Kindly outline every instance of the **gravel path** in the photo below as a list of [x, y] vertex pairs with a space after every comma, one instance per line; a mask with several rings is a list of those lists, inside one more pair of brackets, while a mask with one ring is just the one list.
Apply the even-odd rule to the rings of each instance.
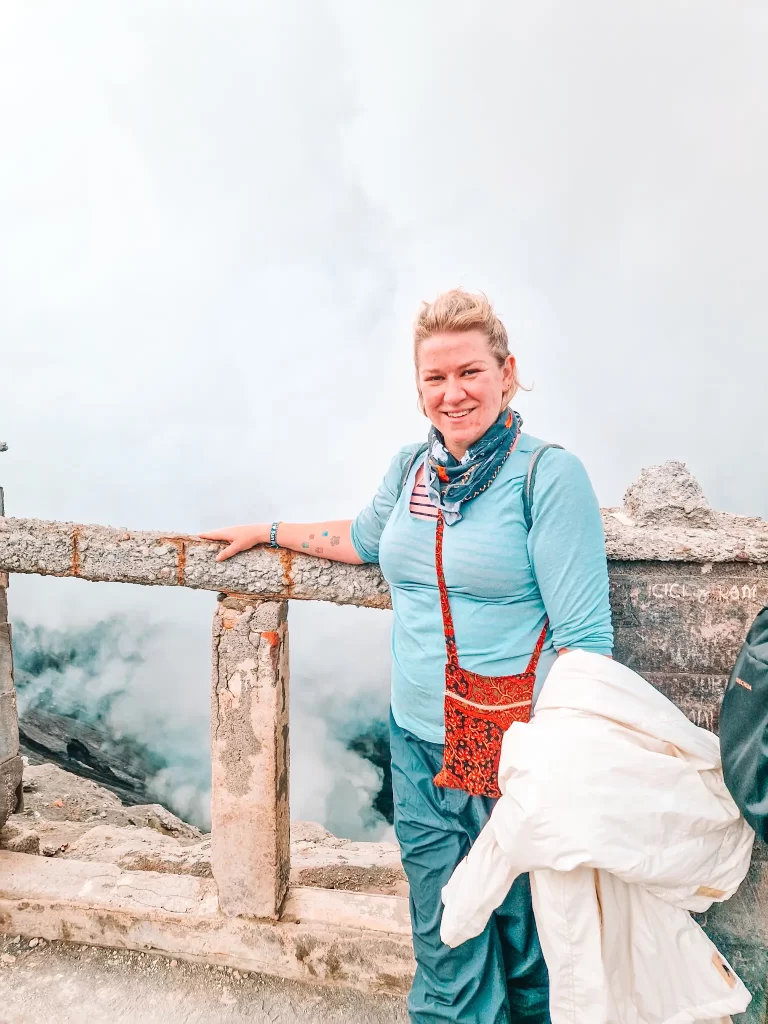
[[153, 955], [7, 937], [0, 939], [0, 1024], [83, 1024], [236, 1024], [324, 1024], [337, 1021], [346, 1024], [408, 1024], [404, 1000], [385, 996], [368, 996], [352, 990], [316, 987], [254, 974], [246, 975]]

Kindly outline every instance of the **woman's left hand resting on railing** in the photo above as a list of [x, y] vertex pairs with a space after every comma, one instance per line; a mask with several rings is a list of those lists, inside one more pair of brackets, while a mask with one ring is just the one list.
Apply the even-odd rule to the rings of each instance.
[[[301, 524], [279, 522], [276, 539], [278, 546], [305, 554], [350, 564], [363, 564], [351, 540], [351, 520]], [[228, 546], [217, 554], [216, 561], [223, 561], [245, 550], [269, 543], [271, 523], [233, 526], [199, 534], [202, 539], [227, 542]]]

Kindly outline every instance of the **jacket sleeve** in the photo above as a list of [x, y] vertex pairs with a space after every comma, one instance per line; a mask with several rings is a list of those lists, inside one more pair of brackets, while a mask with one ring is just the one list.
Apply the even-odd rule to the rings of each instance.
[[613, 635], [609, 599], [608, 575], [604, 533], [598, 502], [585, 468], [578, 458], [566, 451], [551, 448], [541, 457], [532, 498], [532, 525], [528, 539], [528, 552], [550, 624], [554, 647], [580, 649], [610, 656], [613, 648]]
[[379, 540], [399, 496], [402, 475], [409, 461], [418, 449], [418, 443], [403, 447], [394, 457], [372, 500], [351, 523], [351, 542], [363, 562], [378, 563], [379, 557]]
[[443, 911], [440, 934], [442, 942], [452, 948], [480, 934], [484, 929], [492, 913], [501, 905], [515, 880], [521, 872], [512, 862], [498, 844], [493, 830], [487, 823], [475, 841], [467, 857], [458, 864], [447, 884], [442, 891]]

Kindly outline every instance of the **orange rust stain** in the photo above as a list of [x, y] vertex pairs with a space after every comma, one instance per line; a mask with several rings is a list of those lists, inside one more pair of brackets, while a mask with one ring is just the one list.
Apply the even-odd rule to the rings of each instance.
[[80, 532], [80, 526], [74, 526], [72, 534], [72, 543], [73, 541], [72, 551], [70, 571], [72, 576], [79, 576], [80, 570], [79, 540]]
[[267, 631], [261, 633], [261, 637], [270, 645], [270, 660], [275, 678], [277, 678], [279, 671], [279, 648], [281, 637], [277, 631]]
[[186, 541], [181, 540], [178, 550], [178, 562], [177, 575], [179, 586], [184, 586], [184, 577], [186, 565], [187, 551]]
[[293, 553], [290, 549], [279, 548], [279, 556], [282, 568], [283, 583], [289, 595], [291, 594], [294, 586], [293, 577]]
[[184, 576], [186, 564], [188, 538], [178, 537], [161, 537], [159, 542], [173, 545], [177, 551], [177, 583], [180, 587], [185, 585]]

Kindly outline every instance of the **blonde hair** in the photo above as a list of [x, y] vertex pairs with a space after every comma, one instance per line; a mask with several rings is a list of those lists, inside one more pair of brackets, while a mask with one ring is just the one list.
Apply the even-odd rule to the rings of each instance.
[[[487, 338], [490, 352], [500, 367], [504, 366], [506, 359], [510, 356], [508, 334], [501, 320], [497, 317], [485, 293], [470, 293], [458, 288], [440, 294], [433, 302], [422, 302], [414, 324], [413, 332], [414, 346], [414, 361], [418, 386], [418, 355], [420, 343], [438, 333], [460, 333], [473, 330], [480, 330]], [[505, 405], [521, 387], [515, 363], [512, 385], [503, 395]], [[419, 389], [419, 409], [424, 412], [422, 396]]]

